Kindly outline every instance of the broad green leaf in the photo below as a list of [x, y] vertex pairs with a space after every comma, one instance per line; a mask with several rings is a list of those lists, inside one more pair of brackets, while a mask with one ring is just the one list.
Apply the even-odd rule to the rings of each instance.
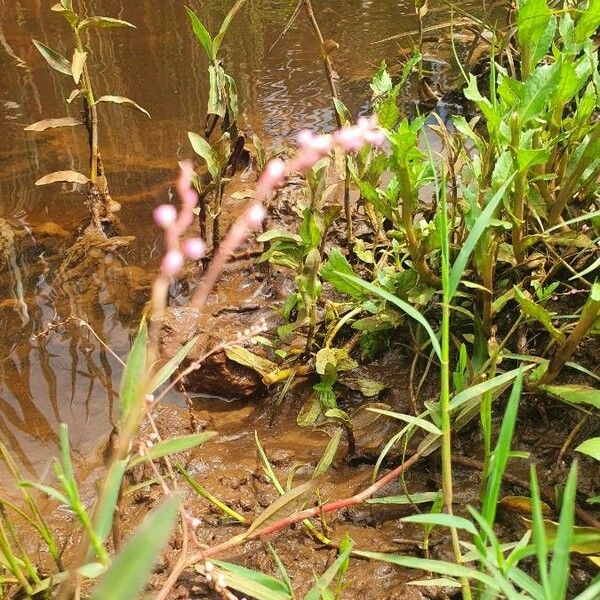
[[237, 0], [224, 19], [218, 32], [213, 41], [212, 48], [212, 59], [216, 61], [220, 47], [224, 37], [234, 17], [244, 4], [246, 0]]
[[367, 408], [366, 410], [401, 420], [410, 424], [415, 425], [435, 435], [441, 435], [441, 430], [431, 422], [421, 418], [410, 415], [395, 412], [376, 408]]
[[468, 262], [471, 255], [483, 233], [490, 225], [498, 207], [513, 180], [515, 175], [513, 173], [505, 182], [488, 202], [476, 221], [462, 247], [451, 269], [449, 280], [449, 298], [451, 299], [455, 294]]
[[326, 473], [331, 465], [334, 459], [340, 443], [343, 432], [342, 428], [337, 428], [333, 434], [322, 457], [317, 465], [313, 474], [313, 478], [317, 478]]
[[227, 586], [232, 588], [241, 593], [258, 600], [291, 600], [292, 597], [290, 588], [283, 582], [275, 578], [247, 568], [220, 560], [211, 560], [217, 567], [222, 570]]
[[381, 288], [363, 280], [353, 274], [352, 275], [339, 271], [335, 271], [336, 275], [344, 279], [350, 283], [355, 284], [376, 295], [377, 295], [391, 303], [422, 325], [426, 331], [431, 341], [434, 350], [437, 356], [441, 359], [441, 350], [438, 339], [426, 318], [410, 304], [400, 299]]
[[327, 261], [320, 268], [320, 276], [325, 280], [332, 284], [338, 292], [345, 294], [356, 300], [361, 300], [365, 298], [365, 290], [359, 285], [354, 284], [343, 277], [342, 274], [355, 276], [355, 274], [350, 264], [338, 248], [333, 248]]
[[104, 481], [104, 488], [100, 496], [100, 501], [94, 511], [94, 529], [100, 542], [104, 542], [111, 530], [117, 505], [119, 493], [127, 464], [127, 459], [113, 462], [108, 472]]
[[116, 557], [110, 568], [102, 578], [92, 594], [92, 600], [135, 600], [143, 590], [161, 550], [167, 543], [178, 513], [180, 502], [179, 497], [171, 496], [164, 503], [147, 515], [143, 522]]
[[74, 183], [82, 185], [88, 183], [89, 181], [88, 177], [78, 172], [69, 170], [67, 171], [62, 171], [54, 172], [44, 176], [36, 181], [34, 184], [38, 186], [56, 183]]
[[146, 115], [149, 119], [151, 117], [149, 112], [134, 101], [126, 97], [121, 96], [109, 95], [104, 95], [97, 100], [95, 104], [102, 102], [106, 102], [118, 104], [124, 104], [135, 108]]
[[560, 81], [560, 66], [557, 62], [551, 65], [545, 65], [537, 68], [527, 80], [522, 92], [520, 101], [517, 109], [520, 119], [522, 125], [526, 125], [530, 120], [542, 116], [545, 112], [547, 102], [550, 100]]
[[218, 159], [213, 149], [208, 142], [201, 136], [193, 132], [188, 132], [188, 137], [193, 149], [199, 156], [205, 160], [209, 173], [215, 182], [219, 180], [220, 176], [220, 171]]
[[337, 114], [341, 122], [342, 126], [350, 125], [352, 120], [351, 115], [349, 110], [343, 102], [337, 98], [333, 96], [332, 100]]
[[150, 448], [148, 448], [143, 456], [137, 456], [131, 459], [128, 464], [128, 468], [132, 468], [148, 459], [152, 460], [156, 460], [176, 453], [183, 452], [203, 444], [214, 437], [217, 433], [213, 432], [203, 432], [196, 434], [191, 434], [172, 437], [156, 444]]
[[304, 600], [319, 600], [325, 597], [323, 594], [327, 591], [331, 583], [338, 574], [343, 575], [348, 566], [352, 547], [352, 543], [346, 535], [340, 544], [340, 553], [336, 559], [318, 579], [315, 584], [304, 597]]
[[313, 493], [316, 486], [316, 480], [310, 480], [305, 483], [293, 488], [276, 500], [256, 518], [246, 532], [244, 536], [248, 536], [257, 531], [265, 528], [281, 519], [285, 518], [297, 511], [309, 500]]
[[71, 63], [63, 56], [44, 44], [34, 39], [33, 38], [33, 43], [38, 50], [51, 67], [57, 71], [66, 75], [72, 76]]
[[296, 419], [297, 424], [302, 427], [313, 425], [321, 414], [321, 406], [318, 397], [316, 393], [309, 393], [305, 402], [299, 412]]
[[73, 58], [71, 64], [71, 70], [72, 74], [75, 84], [79, 84], [86, 60], [88, 55], [87, 52], [83, 52], [75, 48]]
[[317, 352], [315, 359], [315, 370], [320, 375], [324, 375], [328, 373], [327, 367], [329, 365], [337, 371], [347, 371], [355, 368], [359, 365], [349, 355], [347, 350], [343, 349], [325, 347]]
[[290, 233], [284, 230], [277, 229], [273, 229], [266, 232], [257, 237], [257, 241], [262, 243], [278, 241], [287, 241], [294, 242], [300, 244], [302, 241], [301, 237], [297, 234]]
[[95, 16], [81, 20], [77, 28], [79, 32], [91, 27], [104, 28], [112, 28], [123, 27], [136, 28], [136, 26], [127, 21], [110, 17], [100, 16]]
[[[592, 457], [598, 461], [600, 461], [600, 437], [587, 439], [574, 450]], [[600, 552], [600, 549], [597, 551]]]
[[600, 0], [589, 0], [588, 7], [582, 11], [576, 23], [575, 30], [575, 39], [577, 43], [582, 43], [595, 34], [600, 26]]
[[424, 524], [432, 524], [438, 526], [460, 529], [464, 530], [473, 535], [477, 535], [477, 530], [473, 523], [466, 518], [444, 513], [428, 513], [424, 514], [413, 515], [399, 519], [403, 522], [406, 522]]
[[393, 83], [388, 71], [387, 70], [387, 65], [385, 61], [383, 61], [378, 70], [373, 77], [370, 86], [373, 93], [373, 97], [376, 98], [382, 96], [391, 91], [393, 87]]
[[554, 18], [546, 0], [526, 0], [522, 5], [517, 12], [517, 36], [520, 47], [524, 50], [523, 54], [527, 57], [529, 63], [526, 68], [530, 70], [545, 56], [553, 40], [556, 29], [556, 19]]
[[549, 384], [539, 385], [540, 389], [558, 399], [571, 404], [588, 404], [600, 409], [600, 389], [597, 389], [582, 385], [572, 384], [557, 385]]
[[195, 336], [179, 349], [179, 350], [167, 363], [163, 365], [153, 377], [148, 387], [148, 393], [152, 394], [162, 385], [167, 382], [180, 365], [182, 361], [186, 358], [192, 349], [198, 341], [199, 336]]
[[148, 328], [146, 320], [144, 318], [140, 325], [139, 330], [127, 360], [122, 378], [120, 390], [120, 421], [123, 425], [131, 412], [134, 402], [143, 402], [146, 400], [141, 395], [145, 392], [144, 388], [146, 372], [147, 367], [146, 362], [148, 339]]
[[561, 331], [556, 328], [552, 322], [552, 314], [542, 306], [532, 301], [531, 298], [524, 294], [520, 288], [515, 286], [515, 298], [519, 305], [523, 314], [526, 316], [535, 320], [542, 324], [544, 328], [548, 331], [554, 340], [561, 344], [565, 342], [565, 336]]
[[31, 131], [40, 132], [51, 128], [70, 127], [81, 125], [81, 121], [72, 117], [63, 117], [65, 118], [46, 119], [32, 124], [24, 128], [25, 131]]
[[210, 59], [213, 54], [212, 49], [213, 45], [213, 41], [211, 36], [195, 13], [190, 8], [186, 7], [185, 8], [192, 26], [193, 31], [196, 37], [205, 50], [208, 58]]
[[227, 358], [237, 363], [250, 368], [256, 371], [264, 377], [270, 373], [278, 369], [277, 364], [265, 358], [259, 356], [242, 347], [236, 346], [225, 348], [225, 353]]
[[430, 503], [434, 502], [438, 496], [439, 492], [422, 492], [413, 494], [396, 496], [378, 497], [367, 499], [366, 502], [370, 504], [385, 504], [406, 505]]

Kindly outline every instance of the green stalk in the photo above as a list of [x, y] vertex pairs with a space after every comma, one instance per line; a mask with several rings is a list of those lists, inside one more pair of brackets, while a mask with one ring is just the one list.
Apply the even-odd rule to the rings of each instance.
[[2, 553], [10, 571], [19, 582], [19, 583], [27, 595], [31, 596], [32, 592], [31, 586], [27, 579], [24, 575], [18, 564], [17, 559], [14, 554], [6, 536], [4, 529], [0, 522], [0, 553]]
[[[441, 192], [440, 196], [441, 208], [440, 229], [442, 261], [442, 276], [441, 280], [443, 293], [442, 308], [441, 357], [440, 428], [442, 433], [441, 440], [442, 466], [442, 490], [444, 510], [448, 514], [453, 515], [453, 489], [452, 466], [451, 427], [450, 402], [450, 307], [452, 299], [450, 289], [450, 270], [449, 247], [445, 178], [441, 183]], [[455, 527], [451, 527], [450, 531], [454, 556], [457, 563], [462, 565], [462, 555], [457, 531]], [[472, 596], [468, 578], [461, 578], [463, 600], [471, 600]]]
[[[96, 105], [87, 63], [84, 64], [82, 76], [88, 115], [89, 124], [90, 146], [90, 180], [93, 186], [96, 184], [98, 175], [98, 153], [99, 149], [98, 138], [98, 117]], [[78, 30], [76, 24], [72, 24], [73, 31], [77, 49], [80, 52], [85, 52], [85, 50]]]
[[517, 113], [513, 113], [510, 120], [511, 136], [511, 151], [514, 167], [517, 173], [515, 180], [515, 189], [513, 198], [512, 217], [512, 242], [515, 258], [518, 264], [523, 264], [525, 257], [523, 247], [523, 232], [525, 209], [526, 185], [526, 171], [519, 168], [518, 157], [518, 153], [520, 145], [520, 120]]
[[[489, 474], [491, 454], [492, 450], [492, 390], [485, 392], [482, 396], [482, 401], [480, 407], [480, 417], [482, 428], [484, 447], [484, 465], [481, 477], [481, 493], [482, 503], [486, 492], [486, 487]], [[490, 362], [488, 379], [493, 379], [496, 375], [496, 367], [499, 353], [498, 349], [498, 345], [495, 339], [492, 339], [487, 343], [494, 348], [490, 348]]]
[[[596, 126], [589, 140], [585, 150], [573, 170], [569, 178], [561, 184], [560, 191], [556, 200], [549, 213], [549, 225], [555, 225], [558, 221], [569, 200], [573, 195], [581, 177], [592, 161], [595, 157], [593, 150], [595, 145], [600, 141], [600, 126]], [[592, 152], [588, 152], [591, 148]]]

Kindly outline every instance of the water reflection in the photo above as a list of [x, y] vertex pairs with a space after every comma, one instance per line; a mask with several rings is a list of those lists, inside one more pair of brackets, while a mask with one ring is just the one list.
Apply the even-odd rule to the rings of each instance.
[[[72, 46], [67, 28], [59, 14], [49, 12], [50, 3], [33, 0], [0, 0], [0, 273], [0, 434], [30, 474], [39, 470], [55, 452], [58, 422], [68, 421], [74, 446], [82, 456], [89, 452], [109, 428], [121, 370], [119, 364], [87, 330], [68, 318], [84, 319], [118, 355], [126, 355], [151, 276], [148, 269], [160, 251], [160, 244], [149, 218], [153, 206], [167, 199], [178, 160], [191, 155], [185, 132], [202, 129], [207, 88], [205, 59], [190, 30], [183, 7], [185, 3], [206, 17], [210, 31], [215, 31], [231, 3], [224, 0], [143, 0], [76, 0], [80, 13], [104, 14], [135, 22], [137, 30], [90, 31], [90, 65], [97, 93], [129, 96], [151, 111], [152, 120], [118, 106], [102, 105], [100, 143], [112, 196], [121, 203], [124, 234], [136, 238], [104, 247], [73, 248], [74, 232], [86, 215], [81, 191], [69, 184], [37, 188], [32, 183], [47, 172], [68, 169], [83, 170], [88, 158], [84, 128], [59, 129], [33, 134], [22, 127], [44, 118], [77, 115], [78, 108], [64, 104], [73, 87], [67, 78], [49, 69], [30, 42], [34, 36], [66, 54]], [[249, 0], [231, 29], [223, 48], [223, 62], [238, 82], [243, 128], [256, 132], [274, 146], [302, 128], [331, 128], [334, 122], [318, 52], [309, 26], [302, 13], [283, 39], [272, 47], [294, 10], [295, 2], [284, 0]], [[396, 72], [411, 37], [374, 45], [374, 41], [416, 29], [410, 0], [331, 0], [319, 4], [318, 15], [324, 34], [341, 45], [333, 57], [342, 97], [353, 113], [366, 109], [369, 95], [368, 78], [384, 58]], [[450, 18], [443, 0], [432, 2], [427, 23], [434, 24]], [[481, 1], [461, 2], [461, 9], [481, 11]], [[50, 323], [67, 323], [40, 336]]]

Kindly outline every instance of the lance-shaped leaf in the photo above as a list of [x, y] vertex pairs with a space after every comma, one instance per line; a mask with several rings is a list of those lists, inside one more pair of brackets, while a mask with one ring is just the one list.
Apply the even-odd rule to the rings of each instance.
[[141, 395], [144, 383], [144, 376], [146, 372], [147, 345], [148, 343], [148, 327], [145, 319], [141, 322], [139, 330], [128, 357], [124, 372], [122, 378], [120, 392], [120, 419], [122, 424], [125, 422], [131, 411], [134, 403], [142, 401]]
[[70, 170], [54, 172], [44, 176], [35, 182], [35, 185], [41, 186], [56, 183], [74, 183], [83, 185], [89, 182], [89, 178], [81, 173]]
[[37, 40], [33, 39], [33, 43], [38, 50], [51, 67], [57, 71], [66, 75], [70, 76], [72, 75], [71, 64], [66, 58], [51, 48], [42, 43]]
[[215, 436], [216, 432], [203, 432], [196, 434], [191, 434], [173, 437], [159, 443], [148, 449], [144, 456], [137, 456], [131, 459], [127, 467], [130, 468], [142, 462], [147, 459], [154, 460], [177, 453], [186, 451], [190, 449], [203, 444]]
[[309, 480], [309, 481], [291, 489], [273, 503], [258, 516], [246, 532], [246, 537], [258, 530], [263, 529], [276, 522], [289, 516], [300, 509], [310, 498], [316, 486], [316, 480]]
[[291, 600], [292, 596], [289, 586], [285, 583], [275, 578], [250, 569], [233, 564], [218, 560], [211, 561], [222, 571], [222, 574], [228, 587], [248, 596], [260, 600]]
[[215, 152], [208, 142], [201, 136], [193, 132], [188, 132], [188, 137], [193, 149], [199, 156], [205, 160], [209, 172], [214, 181], [218, 180], [220, 176], [220, 172], [218, 159]]
[[205, 50], [206, 54], [210, 59], [212, 56], [212, 46], [213, 44], [211, 36], [195, 13], [186, 6], [186, 11], [190, 20], [194, 34]]
[[171, 496], [161, 505], [149, 514], [115, 559], [109, 570], [102, 578], [92, 595], [93, 600], [120, 599], [133, 599], [138, 597], [148, 578], [162, 548], [167, 542], [174, 525], [180, 501], [176, 496]]
[[136, 26], [129, 22], [119, 19], [102, 16], [94, 16], [81, 21], [77, 27], [78, 31], [82, 31], [90, 27], [107, 28], [125, 27], [136, 28]]
[[125, 104], [133, 107], [140, 111], [150, 118], [151, 117], [148, 111], [132, 100], [126, 97], [121, 96], [109, 95], [104, 95], [97, 100], [95, 104], [102, 102], [108, 102], [118, 104]]
[[224, 19], [218, 33], [215, 37], [213, 41], [212, 48], [212, 59], [216, 60], [220, 46], [227, 31], [232, 21], [236, 14], [246, 1], [244, 0], [237, 0]]
[[73, 78], [76, 84], [79, 84], [84, 67], [87, 56], [87, 52], [83, 52], [75, 48], [74, 53], [71, 65], [71, 69]]
[[72, 91], [66, 101], [67, 101], [68, 104], [71, 104], [76, 98], [82, 94], [82, 90], [78, 88], [77, 88], [73, 90]]
[[517, 287], [515, 287], [515, 298], [519, 305], [522, 313], [527, 317], [538, 321], [556, 341], [562, 344], [565, 340], [565, 336], [563, 332], [557, 329], [552, 322], [552, 314], [542, 306], [536, 303], [522, 291]]
[[44, 131], [51, 128], [70, 127], [81, 125], [81, 121], [78, 120], [72, 117], [63, 117], [65, 118], [46, 119], [32, 124], [24, 128], [25, 131], [34, 131], [39, 132]]

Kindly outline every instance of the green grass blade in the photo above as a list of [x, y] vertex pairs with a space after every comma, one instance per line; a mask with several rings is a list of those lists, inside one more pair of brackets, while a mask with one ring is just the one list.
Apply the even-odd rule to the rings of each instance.
[[189, 340], [166, 364], [164, 364], [154, 376], [151, 381], [148, 388], [148, 393], [151, 394], [167, 381], [173, 374], [189, 353], [198, 340], [198, 335]]
[[347, 537], [341, 542], [340, 547], [344, 546], [337, 558], [323, 574], [318, 579], [315, 584], [304, 597], [304, 600], [320, 600], [323, 594], [328, 588], [338, 573], [343, 574], [347, 568], [349, 561], [352, 545], [350, 541]]
[[553, 600], [553, 596], [549, 581], [548, 572], [548, 548], [546, 534], [543, 520], [543, 516], [537, 475], [535, 465], [531, 465], [530, 483], [532, 506], [532, 523], [533, 543], [537, 558], [539, 574], [544, 594], [545, 600]]
[[140, 325], [139, 330], [127, 360], [122, 379], [120, 391], [120, 421], [121, 425], [125, 423], [133, 407], [134, 402], [143, 400], [140, 386], [143, 381], [146, 370], [146, 362], [148, 339], [148, 329], [146, 320], [144, 318]]
[[100, 498], [100, 501], [95, 510], [94, 519], [94, 529], [99, 540], [102, 544], [106, 539], [111, 529], [118, 500], [120, 489], [127, 464], [127, 460], [121, 460], [113, 463], [106, 477], [103, 491]]
[[102, 578], [92, 594], [92, 600], [133, 600], [138, 597], [144, 587], [161, 550], [168, 540], [176, 519], [180, 502], [179, 498], [172, 496], [146, 517], [143, 522], [115, 559], [112, 565]]
[[448, 296], [451, 301], [457, 289], [470, 257], [480, 238], [489, 225], [493, 217], [496, 210], [514, 178], [514, 174], [510, 176], [489, 201], [477, 219], [462, 247], [450, 271]]
[[173, 437], [161, 442], [146, 450], [146, 453], [142, 456], [137, 456], [131, 459], [128, 465], [128, 468], [134, 467], [148, 459], [153, 460], [159, 459], [176, 453], [183, 452], [203, 444], [214, 437], [217, 433], [213, 432], [203, 432], [196, 434], [191, 434]]
[[566, 597], [567, 586], [569, 577], [570, 549], [573, 534], [574, 520], [574, 511], [576, 491], [577, 473], [577, 461], [574, 461], [570, 470], [564, 492], [558, 528], [554, 545], [552, 562], [550, 567], [549, 580], [550, 587], [555, 599], [560, 600]]
[[379, 287], [363, 280], [358, 277], [344, 273], [336, 272], [339, 276], [362, 287], [373, 294], [377, 295], [391, 303], [415, 320], [424, 327], [431, 341], [433, 349], [441, 361], [441, 347], [435, 333], [426, 318], [410, 304], [400, 299]]

